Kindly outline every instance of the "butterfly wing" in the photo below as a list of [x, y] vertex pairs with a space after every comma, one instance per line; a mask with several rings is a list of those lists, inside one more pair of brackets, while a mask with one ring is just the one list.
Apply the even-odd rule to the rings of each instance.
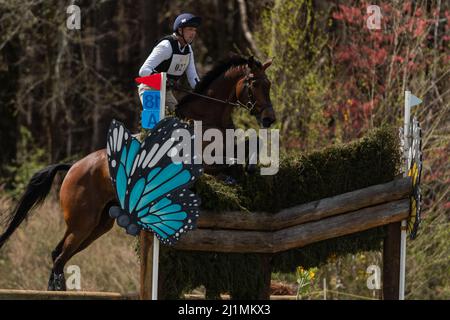
[[138, 155], [139, 159], [137, 163], [137, 169], [145, 173], [156, 166], [163, 168], [168, 166], [173, 163], [181, 162], [184, 169], [190, 171], [192, 175], [191, 180], [194, 181], [203, 171], [202, 162], [195, 163], [197, 157], [193, 141], [194, 133], [193, 127], [173, 117], [169, 117], [160, 121], [146, 138], [142, 144], [140, 154]]
[[[124, 224], [131, 223], [132, 226], [137, 225], [141, 228], [154, 231], [158, 237], [163, 243], [172, 244], [176, 242], [184, 230], [189, 230], [194, 227], [199, 211], [200, 199], [188, 189], [203, 172], [202, 165], [193, 163], [194, 149], [192, 141], [193, 128], [175, 118], [166, 118], [160, 121], [141, 144], [131, 134], [120, 122], [114, 120], [111, 124], [108, 136], [107, 151], [111, 176], [121, 208], [125, 212], [129, 213], [129, 219]], [[173, 138], [172, 132], [186, 128], [184, 137]], [[178, 160], [174, 161], [177, 154]]]
[[140, 149], [140, 144], [138, 140], [131, 135], [131, 133], [119, 122], [114, 119], [111, 123], [108, 133], [107, 151], [109, 168], [111, 178], [116, 191], [116, 194], [122, 209], [125, 209], [125, 205], [127, 196], [127, 192], [131, 181], [130, 180], [132, 166]]
[[[139, 171], [144, 173], [139, 183], [139, 201], [131, 203], [129, 210], [134, 210], [140, 226], [145, 229], [154, 231], [161, 242], [169, 244], [175, 243], [183, 232], [194, 228], [196, 223], [199, 212], [200, 200], [189, 188], [193, 183], [203, 172], [202, 164], [194, 164], [194, 146], [192, 142], [193, 128], [175, 118], [166, 118], [162, 126], [156, 126], [142, 144], [142, 153], [138, 158], [145, 157], [143, 162], [138, 161]], [[182, 139], [173, 139], [172, 131], [184, 129], [189, 133]], [[180, 156], [179, 162], [172, 159], [176, 154]]]
[[181, 189], [186, 191], [169, 194], [152, 203], [138, 213], [138, 224], [144, 229], [153, 231], [161, 242], [165, 244], [174, 244], [183, 233], [194, 228], [199, 214], [200, 199], [193, 193], [186, 189]]

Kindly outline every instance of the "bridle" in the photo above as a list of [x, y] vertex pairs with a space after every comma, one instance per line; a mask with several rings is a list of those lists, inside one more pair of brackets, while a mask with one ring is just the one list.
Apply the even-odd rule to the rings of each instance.
[[[256, 100], [254, 97], [252, 86], [252, 83], [257, 80], [264, 80], [264, 78], [262, 77], [254, 77], [250, 75], [252, 74], [247, 74], [244, 80], [244, 88], [246, 88], [247, 89], [248, 101], [245, 105], [241, 102], [240, 102], [238, 98], [237, 102], [240, 103], [240, 107], [242, 107], [246, 109], [253, 115], [255, 114], [256, 106]], [[272, 106], [268, 103], [263, 104], [265, 105], [261, 105], [261, 109], [260, 112], [262, 113], [263, 111]]]
[[[228, 100], [224, 100], [210, 97], [199, 93], [194, 92], [191, 90], [177, 86], [172, 89], [190, 94], [209, 100], [237, 107], [245, 109], [252, 115], [256, 114], [255, 109], [256, 111], [256, 100], [253, 93], [252, 86], [253, 81], [263, 79], [262, 77], [258, 78], [252, 77], [249, 73], [245, 77], [243, 86], [247, 89], [248, 100], [245, 104], [237, 98], [236, 102], [232, 102]], [[261, 106], [261, 113], [266, 109], [270, 107], [270, 103], [266, 103]], [[230, 96], [234, 96], [234, 93]]]

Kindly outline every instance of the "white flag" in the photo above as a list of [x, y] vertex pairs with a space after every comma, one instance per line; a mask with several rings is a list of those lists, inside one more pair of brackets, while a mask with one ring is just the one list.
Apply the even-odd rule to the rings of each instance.
[[410, 97], [410, 107], [416, 106], [417, 105], [423, 102], [422, 101], [422, 100], [415, 96], [416, 95], [411, 94]]

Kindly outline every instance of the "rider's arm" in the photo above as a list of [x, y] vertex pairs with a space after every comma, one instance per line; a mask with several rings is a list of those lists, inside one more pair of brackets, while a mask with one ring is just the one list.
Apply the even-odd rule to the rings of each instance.
[[192, 49], [190, 46], [190, 53], [191, 51], [189, 64], [186, 71], [186, 75], [189, 83], [192, 88], [194, 89], [197, 83], [198, 81], [199, 83], [199, 78], [196, 70], [194, 58], [194, 54]]
[[139, 71], [139, 76], [147, 76], [152, 74], [156, 71], [153, 70], [162, 62], [170, 58], [172, 54], [172, 48], [170, 42], [167, 40], [163, 40], [154, 48], [142, 66]]

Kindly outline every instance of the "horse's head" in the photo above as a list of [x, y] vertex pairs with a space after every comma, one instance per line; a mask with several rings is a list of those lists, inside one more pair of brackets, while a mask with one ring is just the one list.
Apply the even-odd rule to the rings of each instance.
[[237, 96], [240, 101], [247, 104], [251, 108], [251, 112], [256, 118], [262, 127], [267, 128], [271, 126], [276, 120], [275, 114], [270, 97], [270, 91], [271, 83], [266, 74], [265, 71], [271, 64], [273, 60], [269, 60], [262, 64], [251, 56], [248, 60], [248, 64], [249, 72], [239, 83], [237, 87]]
[[[267, 128], [276, 120], [275, 115], [270, 98], [270, 88], [271, 84], [264, 71], [271, 65], [271, 59], [263, 64], [251, 57], [247, 58], [238, 55], [234, 55], [226, 59], [218, 62], [203, 78], [197, 85], [193, 94], [189, 94], [182, 98], [177, 107], [176, 114], [178, 117], [203, 121], [213, 127], [224, 128], [229, 128], [232, 123], [232, 107], [237, 105], [246, 106], [256, 118], [261, 126]], [[227, 102], [232, 98], [237, 98], [237, 104]]]

